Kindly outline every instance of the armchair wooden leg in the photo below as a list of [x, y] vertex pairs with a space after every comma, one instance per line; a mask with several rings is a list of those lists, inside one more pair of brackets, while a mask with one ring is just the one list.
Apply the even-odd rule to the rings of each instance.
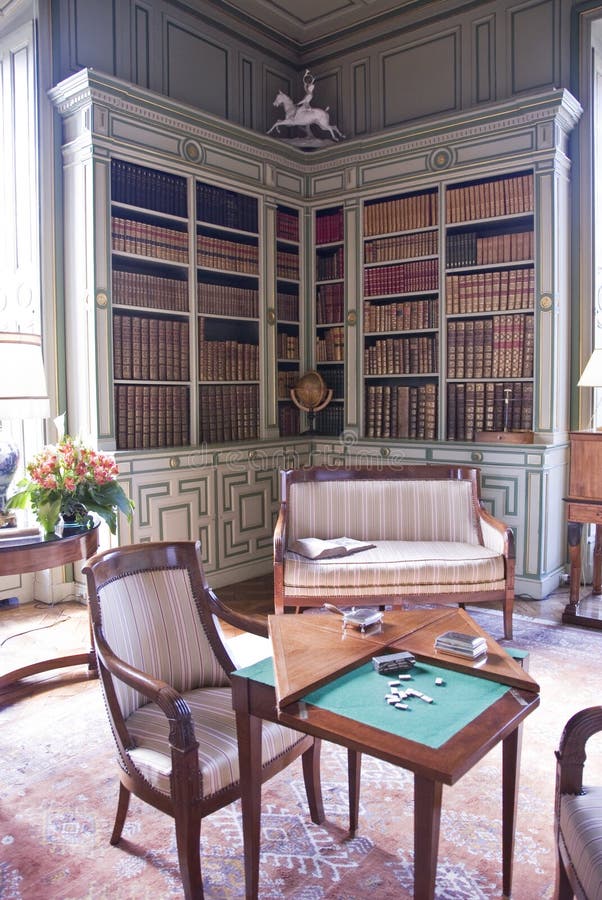
[[506, 640], [511, 640], [513, 636], [513, 610], [514, 600], [508, 598], [504, 601], [503, 608], [504, 634]]
[[175, 817], [176, 843], [184, 896], [186, 900], [202, 900], [203, 894], [200, 854], [200, 836], [201, 818], [198, 804], [190, 804], [187, 808], [177, 811]]
[[113, 831], [110, 840], [110, 845], [115, 845], [119, 842], [125, 822], [128, 810], [130, 797], [130, 791], [120, 782], [119, 790], [118, 805]]
[[311, 820], [316, 824], [321, 824], [325, 819], [322, 795], [320, 773], [321, 740], [316, 738], [311, 747], [302, 754], [302, 763], [304, 780], [310, 813]]
[[558, 900], [571, 900], [574, 896], [574, 892], [567, 874], [565, 866], [560, 851], [558, 851], [557, 856], [556, 883], [556, 887], [554, 895]]

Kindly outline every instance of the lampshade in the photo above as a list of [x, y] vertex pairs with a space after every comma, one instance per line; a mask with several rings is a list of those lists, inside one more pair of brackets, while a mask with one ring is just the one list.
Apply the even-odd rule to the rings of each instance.
[[0, 332], [0, 419], [47, 418], [50, 414], [50, 407], [43, 364], [40, 336], [18, 332]]
[[602, 348], [598, 348], [593, 351], [578, 382], [578, 386], [583, 387], [602, 387]]

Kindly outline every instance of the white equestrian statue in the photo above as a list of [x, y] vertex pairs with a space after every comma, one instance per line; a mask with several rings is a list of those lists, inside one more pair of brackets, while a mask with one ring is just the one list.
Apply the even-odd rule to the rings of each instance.
[[305, 92], [304, 98], [296, 105], [286, 93], [279, 91], [274, 101], [273, 106], [284, 106], [284, 118], [277, 121], [266, 133], [270, 134], [274, 129], [278, 134], [280, 126], [301, 127], [305, 129], [307, 137], [312, 137], [311, 126], [313, 124], [330, 133], [332, 139], [336, 141], [344, 136], [336, 126], [330, 124], [328, 111], [329, 107], [324, 110], [319, 108], [314, 109], [310, 105], [316, 79], [310, 75], [307, 69], [303, 77]]

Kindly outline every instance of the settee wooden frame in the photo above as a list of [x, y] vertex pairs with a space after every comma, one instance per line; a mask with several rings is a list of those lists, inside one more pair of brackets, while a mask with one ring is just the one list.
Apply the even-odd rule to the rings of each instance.
[[[457, 603], [463, 608], [465, 602], [482, 604], [502, 601], [504, 633], [506, 639], [512, 639], [512, 619], [514, 603], [515, 554], [513, 531], [509, 527], [490, 514], [483, 506], [480, 499], [479, 470], [473, 467], [449, 466], [440, 464], [404, 465], [377, 464], [362, 466], [315, 466], [281, 471], [281, 501], [273, 538], [274, 590], [275, 613], [283, 613], [286, 607], [301, 608], [322, 606], [325, 600], [340, 606], [356, 604], [379, 606], [386, 605], [403, 607], [405, 603], [435, 602], [444, 604]], [[314, 596], [287, 595], [285, 580], [285, 565], [289, 534], [288, 523], [290, 488], [293, 484], [327, 481], [361, 480], [454, 480], [469, 481], [472, 488], [472, 504], [475, 521], [482, 540], [482, 524], [486, 523], [498, 533], [503, 543], [504, 588], [496, 590], [475, 590], [462, 594], [442, 590], [429, 593], [413, 593], [403, 587], [384, 597], [371, 594], [343, 596], [339, 593], [334, 600], [325, 594], [318, 598]]]

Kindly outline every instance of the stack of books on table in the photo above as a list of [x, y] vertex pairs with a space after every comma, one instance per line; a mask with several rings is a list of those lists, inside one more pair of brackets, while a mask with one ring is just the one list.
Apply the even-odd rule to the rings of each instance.
[[449, 631], [438, 636], [435, 641], [435, 648], [440, 651], [451, 654], [471, 659], [476, 659], [487, 653], [487, 644], [485, 639], [481, 637], [459, 632]]

